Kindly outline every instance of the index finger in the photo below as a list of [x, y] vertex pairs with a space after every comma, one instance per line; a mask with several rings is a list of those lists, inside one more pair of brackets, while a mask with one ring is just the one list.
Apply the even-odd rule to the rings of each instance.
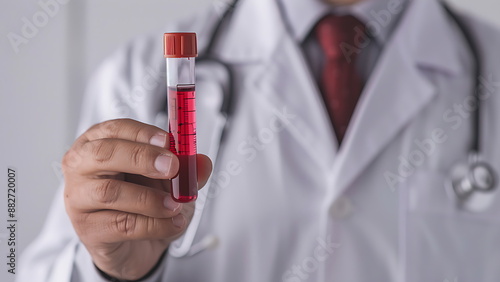
[[152, 145], [164, 148], [169, 144], [169, 134], [164, 130], [155, 126], [147, 124], [131, 119], [114, 119], [116, 120], [111, 120], [100, 123], [93, 126], [89, 129], [80, 137], [78, 141], [80, 144], [100, 139], [119, 139]]

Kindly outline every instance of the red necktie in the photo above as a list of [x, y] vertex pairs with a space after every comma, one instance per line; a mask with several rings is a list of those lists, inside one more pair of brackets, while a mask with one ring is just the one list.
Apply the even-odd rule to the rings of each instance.
[[356, 71], [356, 56], [359, 51], [359, 46], [356, 45], [355, 38], [359, 32], [364, 32], [364, 25], [353, 16], [337, 16], [329, 15], [318, 22], [315, 31], [317, 38], [325, 56], [325, 62], [323, 71], [320, 82], [320, 86], [339, 144], [341, 144], [357, 102], [361, 93], [363, 86], [362, 80]]

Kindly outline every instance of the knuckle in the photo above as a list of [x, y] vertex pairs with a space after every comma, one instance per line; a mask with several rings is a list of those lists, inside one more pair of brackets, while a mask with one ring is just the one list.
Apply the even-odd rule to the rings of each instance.
[[152, 198], [151, 195], [151, 191], [148, 189], [142, 189], [139, 193], [136, 203], [139, 207], [147, 207], [151, 205], [150, 199]]
[[133, 140], [137, 141], [135, 142], [148, 141], [150, 139], [152, 134], [151, 133], [148, 127], [139, 126], [141, 127], [137, 127], [133, 134], [134, 138]]
[[70, 148], [63, 156], [61, 165], [64, 174], [67, 170], [77, 168], [82, 159], [80, 155], [75, 148]]
[[95, 188], [94, 193], [90, 194], [93, 195], [94, 201], [101, 203], [108, 206], [114, 203], [115, 203], [119, 196], [119, 186], [120, 188], [119, 182], [113, 179], [107, 179], [100, 181]]
[[110, 120], [101, 123], [99, 129], [101, 133], [109, 138], [116, 138], [120, 136], [125, 132], [128, 136], [131, 130], [133, 134], [132, 136], [137, 136], [140, 132], [141, 127], [137, 127], [135, 121], [131, 119], [127, 118], [118, 119]]
[[130, 155], [131, 161], [132, 164], [137, 167], [145, 166], [146, 165], [146, 161], [148, 154], [147, 146], [137, 145], [135, 146], [134, 146]]
[[101, 130], [104, 135], [111, 138], [115, 138], [121, 135], [125, 135], [135, 142], [146, 142], [150, 139], [153, 134], [151, 127], [136, 121], [132, 119], [125, 118], [123, 119], [118, 119], [107, 121], [102, 123]]
[[96, 123], [98, 124], [94, 124], [87, 129], [83, 135], [89, 134], [94, 131], [97, 131], [102, 125], [102, 123]]
[[98, 139], [100, 140], [95, 140], [87, 143], [84, 145], [85, 149], [94, 159], [97, 163], [104, 163], [108, 162], [113, 158], [115, 151], [115, 145], [110, 143], [108, 140], [102, 139]]
[[124, 213], [121, 213], [117, 214], [114, 220], [113, 225], [118, 233], [122, 234], [128, 237], [129, 237], [135, 233], [136, 228], [138, 220], [138, 215], [136, 214]]
[[165, 224], [165, 222], [156, 218], [148, 217], [146, 220], [146, 229], [145, 231], [148, 236], [152, 238], [169, 238], [173, 236], [175, 236], [176, 235], [171, 232], [173, 231], [169, 224]]
[[116, 119], [114, 120], [109, 120], [104, 122], [99, 125], [98, 129], [104, 136], [108, 136], [109, 138], [113, 138], [119, 136], [120, 131], [122, 127], [122, 122], [123, 120]]
[[157, 220], [154, 218], [147, 218], [147, 229], [146, 227], [147, 234], [151, 234], [150, 235], [154, 234], [158, 232], [159, 228], [158, 220]]

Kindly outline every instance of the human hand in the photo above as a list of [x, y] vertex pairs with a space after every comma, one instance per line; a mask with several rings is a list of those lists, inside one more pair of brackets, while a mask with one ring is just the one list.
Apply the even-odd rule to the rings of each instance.
[[[89, 252], [95, 265], [101, 270], [109, 275], [119, 279], [134, 280], [141, 278], [151, 270], [172, 241], [179, 237], [186, 229], [194, 212], [194, 203], [181, 204], [172, 200], [170, 193], [170, 180], [178, 174], [179, 164], [177, 157], [168, 150], [169, 140], [167, 132], [159, 128], [129, 119], [122, 119], [103, 122], [92, 127], [78, 138], [63, 159], [63, 169], [65, 180], [64, 198], [67, 212], [78, 236]], [[211, 160], [206, 156], [197, 154], [197, 165], [199, 189], [206, 184], [212, 169]]]

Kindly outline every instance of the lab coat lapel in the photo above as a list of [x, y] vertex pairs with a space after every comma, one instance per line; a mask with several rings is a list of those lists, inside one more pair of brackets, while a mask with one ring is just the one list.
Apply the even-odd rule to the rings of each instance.
[[399, 133], [406, 126], [426, 107], [436, 94], [436, 89], [424, 74], [423, 68], [446, 72], [450, 76], [460, 71], [459, 56], [455, 45], [457, 41], [453, 37], [454, 31], [447, 20], [446, 15], [435, 1], [421, 0], [423, 1], [412, 1], [398, 27], [394, 32], [393, 39], [387, 44], [375, 70], [366, 86], [353, 117], [343, 144], [333, 168], [334, 189], [330, 191], [330, 200], [334, 201], [369, 165]]
[[[288, 36], [284, 36], [280, 43], [279, 49], [273, 56], [273, 60], [269, 62], [257, 80], [257, 85], [262, 98], [265, 99], [265, 103], [276, 109], [286, 109], [287, 113], [294, 116], [293, 121], [285, 127], [290, 132], [294, 142], [300, 145], [306, 153], [304, 157], [304, 162], [319, 169], [326, 175], [334, 162], [338, 144], [335, 138], [330, 120], [316, 82], [313, 78], [299, 46]], [[284, 146], [291, 144], [293, 140], [288, 140]], [[295, 150], [289, 153], [297, 153]]]
[[287, 130], [294, 139], [282, 145], [289, 149], [292, 142], [301, 146], [306, 153], [304, 162], [322, 169], [331, 168], [337, 147], [337, 145], [328, 116], [315, 81], [310, 73], [300, 47], [291, 37], [283, 21], [277, 1], [261, 0], [252, 0], [239, 2], [231, 22], [224, 45], [218, 51], [218, 55], [226, 62], [236, 64], [255, 64], [254, 70], [245, 74], [243, 92], [260, 100], [263, 110], [273, 111], [279, 119], [284, 113], [295, 118], [290, 122], [284, 120]]
[[397, 134], [431, 99], [435, 93], [432, 87], [420, 74], [413, 64], [407, 58], [399, 46], [395, 46], [386, 52], [387, 56], [381, 60], [377, 70], [368, 84], [358, 105], [350, 125], [341, 150], [335, 163], [333, 171], [335, 182], [334, 193], [338, 194], [357, 177]]

